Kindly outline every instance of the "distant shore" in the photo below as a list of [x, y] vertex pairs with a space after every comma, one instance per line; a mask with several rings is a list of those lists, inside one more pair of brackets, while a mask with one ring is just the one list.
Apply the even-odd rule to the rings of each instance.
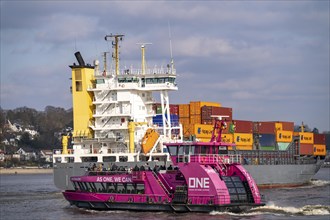
[[17, 174], [51, 174], [53, 173], [53, 169], [51, 168], [0, 168], [0, 175]]

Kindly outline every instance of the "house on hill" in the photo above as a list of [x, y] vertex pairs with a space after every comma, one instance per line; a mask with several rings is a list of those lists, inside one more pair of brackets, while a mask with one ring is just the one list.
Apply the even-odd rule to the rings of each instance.
[[52, 150], [41, 150], [40, 153], [40, 159], [44, 159], [45, 162], [47, 162], [51, 163], [53, 158], [53, 154]]

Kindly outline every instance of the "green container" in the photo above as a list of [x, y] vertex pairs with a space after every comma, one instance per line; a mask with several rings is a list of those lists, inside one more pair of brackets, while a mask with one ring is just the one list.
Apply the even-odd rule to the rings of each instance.
[[275, 146], [260, 146], [260, 150], [274, 151], [275, 150]]
[[278, 142], [277, 145], [278, 143], [279, 150], [283, 151], [287, 150], [287, 149], [290, 144], [291, 143], [283, 142]]

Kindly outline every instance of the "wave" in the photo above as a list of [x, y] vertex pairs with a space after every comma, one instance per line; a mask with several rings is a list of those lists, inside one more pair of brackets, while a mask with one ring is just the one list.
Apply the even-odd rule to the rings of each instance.
[[246, 212], [241, 213], [221, 212], [211, 212], [212, 215], [224, 215], [224, 214], [236, 216], [251, 216], [269, 214], [285, 216], [285, 215], [292, 216], [292, 215], [297, 216], [317, 216], [330, 215], [330, 206], [322, 205], [307, 205], [300, 208], [292, 207], [281, 207], [271, 203], [268, 203], [267, 205], [260, 207], [253, 208]]

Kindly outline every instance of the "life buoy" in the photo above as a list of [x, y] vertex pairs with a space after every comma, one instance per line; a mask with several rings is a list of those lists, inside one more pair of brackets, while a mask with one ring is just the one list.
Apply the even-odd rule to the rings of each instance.
[[189, 204], [193, 203], [192, 202], [191, 198], [189, 198], [187, 202]]

